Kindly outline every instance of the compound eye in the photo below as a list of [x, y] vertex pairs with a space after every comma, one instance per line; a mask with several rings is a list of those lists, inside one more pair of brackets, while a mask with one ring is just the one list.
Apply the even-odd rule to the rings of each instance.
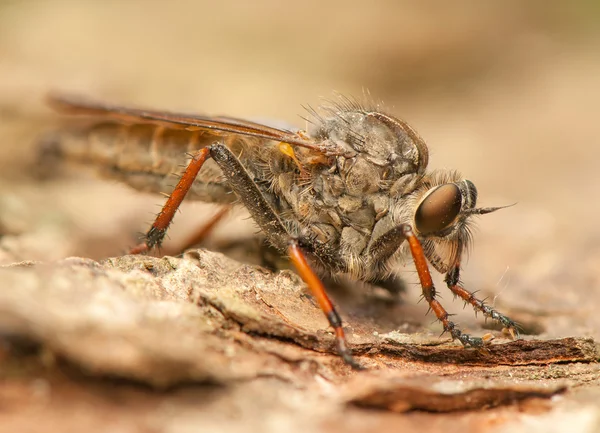
[[462, 203], [462, 198], [460, 189], [454, 184], [445, 184], [437, 188], [427, 195], [420, 204], [415, 214], [415, 222], [416, 228], [421, 234], [425, 235], [438, 232], [448, 227], [453, 223], [460, 212]]

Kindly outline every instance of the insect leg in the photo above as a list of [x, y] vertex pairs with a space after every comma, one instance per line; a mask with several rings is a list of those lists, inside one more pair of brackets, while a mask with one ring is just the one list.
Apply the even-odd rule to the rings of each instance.
[[519, 334], [517, 325], [514, 321], [487, 305], [481, 300], [476, 297], [474, 293], [467, 290], [462, 287], [459, 282], [459, 275], [460, 271], [459, 266], [456, 266], [446, 274], [445, 281], [448, 287], [454, 294], [458, 296], [466, 302], [472, 305], [475, 311], [481, 311], [486, 318], [490, 318], [502, 324], [504, 327], [508, 329], [513, 338], [518, 338]]
[[145, 242], [131, 249], [129, 254], [139, 254], [161, 244], [168, 228], [173, 219], [175, 214], [193, 183], [198, 173], [207, 159], [210, 157], [210, 147], [206, 147], [197, 152], [192, 158], [170, 196], [147, 233]]
[[465, 346], [482, 347], [486, 344], [483, 339], [465, 334], [460, 331], [453, 322], [449, 320], [449, 314], [443, 307], [436, 298], [436, 292], [421, 243], [414, 234], [412, 228], [407, 224], [402, 224], [400, 227], [404, 237], [408, 241], [410, 249], [422, 288], [423, 295], [436, 316], [442, 323], [444, 331], [450, 333], [453, 339], [457, 339]]
[[406, 239], [403, 225], [400, 225], [393, 228], [385, 233], [374, 241], [369, 248], [369, 255], [374, 263], [378, 263], [383, 262], [392, 256]]
[[344, 362], [356, 370], [362, 368], [354, 359], [351, 351], [348, 346], [340, 317], [327, 294], [324, 286], [322, 282], [311, 268], [307, 261], [304, 253], [299, 245], [297, 240], [293, 239], [289, 243], [288, 252], [292, 262], [316, 299], [320, 307], [325, 314], [329, 322], [330, 326], [334, 329], [336, 340], [337, 349]]
[[298, 241], [289, 234], [284, 225], [235, 155], [225, 146], [221, 144], [210, 145], [210, 153], [213, 159], [222, 170], [232, 188], [249, 211], [255, 221], [262, 229], [271, 243], [278, 248], [287, 250], [291, 260], [297, 269], [300, 275], [314, 295], [335, 332], [338, 352], [346, 363], [354, 368], [359, 369], [359, 364], [355, 361], [347, 344], [342, 326], [341, 319], [327, 295], [323, 284], [307, 262], [305, 254], [299, 245]]

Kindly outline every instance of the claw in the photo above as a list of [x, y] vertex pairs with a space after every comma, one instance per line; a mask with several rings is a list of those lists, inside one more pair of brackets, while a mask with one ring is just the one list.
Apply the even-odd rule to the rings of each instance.
[[350, 349], [346, 346], [344, 341], [338, 339], [336, 343], [337, 351], [345, 363], [350, 366], [354, 370], [364, 370], [365, 368], [355, 360]]
[[506, 334], [509, 334], [513, 340], [517, 340], [519, 338], [519, 334], [518, 330], [514, 327], [510, 326], [512, 327], [507, 327], [502, 329], [502, 332]]
[[495, 337], [490, 333], [486, 333], [486, 334], [482, 336], [483, 345], [486, 346], [490, 345], [492, 341], [493, 341]]

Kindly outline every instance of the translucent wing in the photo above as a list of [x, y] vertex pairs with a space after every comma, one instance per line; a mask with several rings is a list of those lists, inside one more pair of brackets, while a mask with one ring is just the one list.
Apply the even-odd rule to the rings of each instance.
[[261, 124], [236, 118], [203, 116], [132, 108], [95, 102], [76, 97], [60, 95], [51, 95], [48, 99], [49, 105], [61, 113], [80, 115], [95, 116], [119, 121], [163, 125], [171, 128], [191, 130], [203, 130], [216, 131], [277, 141], [299, 146], [323, 153], [331, 153], [331, 146], [326, 143], [317, 142], [304, 135], [287, 130], [275, 128]]

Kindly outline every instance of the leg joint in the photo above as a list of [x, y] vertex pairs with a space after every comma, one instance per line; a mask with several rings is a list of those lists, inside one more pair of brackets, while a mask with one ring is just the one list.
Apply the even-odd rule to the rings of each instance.
[[329, 324], [334, 328], [341, 328], [342, 326], [342, 321], [339, 315], [335, 309], [333, 309], [326, 314]]
[[457, 285], [459, 282], [460, 276], [459, 267], [457, 266], [451, 269], [446, 275], [444, 281], [445, 279], [445, 282], [449, 287]]

